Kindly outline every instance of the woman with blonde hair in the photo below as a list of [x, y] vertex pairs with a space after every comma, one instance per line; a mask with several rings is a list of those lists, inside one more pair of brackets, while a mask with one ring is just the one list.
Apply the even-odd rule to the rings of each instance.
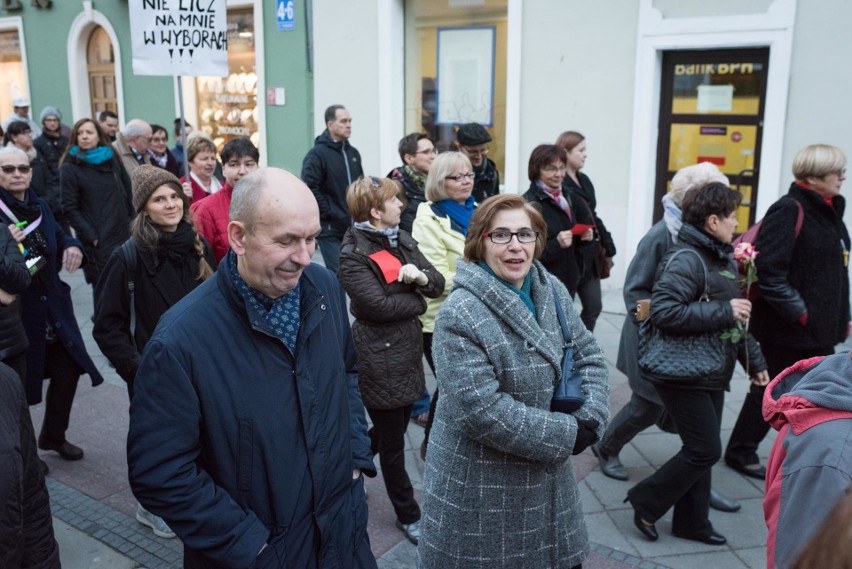
[[208, 134], [202, 131], [195, 131], [188, 136], [186, 144], [186, 157], [189, 167], [189, 181], [184, 175], [179, 179], [184, 191], [191, 199], [193, 204], [221, 190], [222, 185], [215, 175], [217, 167], [217, 149], [215, 144]]
[[[97, 286], [93, 336], [101, 350], [128, 386], [128, 394], [132, 400], [134, 381], [142, 352], [163, 313], [211, 275], [216, 264], [210, 246], [195, 230], [189, 217], [188, 200], [176, 176], [153, 165], [141, 165], [134, 170], [132, 177], [134, 209], [138, 212], [131, 226], [131, 237], [111, 255]], [[150, 527], [158, 537], [171, 538], [175, 535], [162, 519], [149, 512], [137, 503], [136, 517], [139, 522]]]
[[[434, 374], [435, 368], [432, 353], [432, 336], [436, 314], [452, 287], [456, 261], [463, 256], [465, 238], [470, 220], [476, 206], [472, 193], [475, 175], [469, 159], [464, 154], [457, 152], [448, 152], [437, 156], [431, 165], [425, 188], [427, 202], [419, 205], [411, 232], [424, 256], [443, 276], [445, 284], [442, 295], [427, 300], [427, 311], [420, 317], [423, 327], [424, 354]], [[425, 427], [425, 434], [420, 457], [425, 457], [432, 420], [438, 396], [437, 390], [433, 395]]]
[[441, 296], [445, 287], [444, 278], [423, 256], [414, 240], [400, 225], [403, 204], [398, 197], [402, 190], [399, 184], [386, 178], [367, 177], [358, 180], [348, 187], [346, 199], [354, 223], [343, 236], [338, 274], [339, 282], [351, 299], [350, 310], [355, 318], [352, 331], [359, 369], [358, 380], [364, 404], [373, 424], [369, 431], [373, 453], [378, 453], [387, 492], [397, 517], [397, 525], [415, 545], [420, 537], [420, 509], [405, 467], [405, 432], [414, 404], [425, 388], [425, 378], [422, 364], [423, 340], [419, 316], [426, 311], [426, 299]]

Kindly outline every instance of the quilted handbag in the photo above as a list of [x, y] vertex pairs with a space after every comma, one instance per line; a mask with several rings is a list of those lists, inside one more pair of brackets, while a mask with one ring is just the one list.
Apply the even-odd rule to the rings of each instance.
[[563, 335], [564, 349], [561, 365], [562, 370], [560, 382], [555, 389], [551, 402], [551, 411], [560, 412], [568, 414], [580, 408], [585, 403], [586, 398], [581, 388], [582, 377], [575, 367], [573, 356], [573, 344], [570, 333], [555, 286], [551, 283], [558, 318]]
[[[641, 371], [651, 379], [663, 382], [689, 382], [706, 379], [714, 378], [727, 369], [731, 352], [729, 343], [719, 338], [720, 331], [686, 334], [680, 334], [662, 330], [653, 325], [652, 318], [646, 318], [639, 325], [638, 364]], [[705, 302], [710, 300], [707, 285], [707, 269], [699, 254], [691, 249], [681, 249], [674, 253], [667, 261], [664, 272], [676, 256], [685, 252], [690, 252], [698, 256], [704, 270], [705, 287], [699, 301]]]

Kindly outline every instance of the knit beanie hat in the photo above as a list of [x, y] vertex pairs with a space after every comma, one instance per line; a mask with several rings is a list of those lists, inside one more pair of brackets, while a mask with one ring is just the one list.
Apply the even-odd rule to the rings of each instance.
[[132, 190], [132, 203], [136, 212], [140, 212], [145, 206], [149, 198], [160, 186], [167, 185], [171, 187], [181, 195], [183, 190], [178, 178], [169, 172], [156, 166], [144, 164], [135, 168], [131, 176]]
[[39, 120], [42, 124], [46, 118], [51, 117], [56, 117], [60, 122], [62, 119], [62, 113], [55, 107], [50, 106], [46, 106], [41, 111]]

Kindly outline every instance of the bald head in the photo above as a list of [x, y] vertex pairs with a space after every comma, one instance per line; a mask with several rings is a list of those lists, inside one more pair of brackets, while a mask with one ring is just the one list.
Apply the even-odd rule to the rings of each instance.
[[284, 170], [275, 168], [263, 168], [251, 173], [239, 180], [234, 190], [231, 201], [228, 234], [231, 247], [237, 256], [237, 266], [240, 276], [251, 286], [271, 298], [277, 298], [296, 287], [303, 270], [310, 263], [321, 227], [317, 202], [309, 189], [299, 178]]

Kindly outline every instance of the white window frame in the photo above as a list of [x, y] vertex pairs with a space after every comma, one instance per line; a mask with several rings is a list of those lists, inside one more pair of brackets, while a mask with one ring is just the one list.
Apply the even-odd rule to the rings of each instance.
[[124, 107], [123, 76], [121, 50], [119, 39], [109, 19], [102, 13], [93, 9], [91, 0], [83, 0], [83, 11], [73, 21], [69, 30], [67, 46], [69, 85], [73, 118], [75, 122], [86, 117], [97, 119], [91, 116], [91, 97], [88, 74], [87, 53], [88, 42], [93, 29], [98, 26], [102, 27], [108, 35], [112, 44], [115, 61], [115, 84], [117, 104], [117, 113], [121, 122], [126, 120]]
[[793, 33], [797, 0], [775, 0], [764, 14], [694, 18], [665, 19], [662, 13], [653, 6], [653, 0], [640, 0], [636, 55], [634, 103], [628, 208], [627, 247], [631, 254], [651, 225], [654, 205], [653, 200], [657, 151], [660, 95], [663, 51], [672, 50], [768, 47], [770, 51], [766, 95], [756, 218], [760, 219], [768, 208], [780, 195], [786, 111], [791, 69]]
[[[227, 0], [227, 9], [253, 7], [255, 59], [255, 71], [257, 75], [257, 101], [258, 109], [259, 163], [261, 167], [267, 166], [267, 141], [265, 69], [263, 63], [265, 59], [263, 7], [262, 0]], [[182, 84], [184, 104], [184, 112], [186, 117], [198, 117], [197, 92], [195, 77], [183, 76], [179, 79]], [[180, 103], [178, 92], [178, 78], [174, 77], [175, 107], [175, 117], [179, 116]], [[199, 128], [196, 119], [188, 120], [195, 128]]]
[[[26, 90], [26, 95], [32, 102], [32, 94], [29, 79], [27, 55], [24, 34], [22, 17], [18, 16], [11, 16], [9, 17], [0, 17], [0, 31], [17, 31], [19, 39], [20, 51], [24, 74], [24, 87]], [[31, 114], [32, 116], [32, 107]]]

